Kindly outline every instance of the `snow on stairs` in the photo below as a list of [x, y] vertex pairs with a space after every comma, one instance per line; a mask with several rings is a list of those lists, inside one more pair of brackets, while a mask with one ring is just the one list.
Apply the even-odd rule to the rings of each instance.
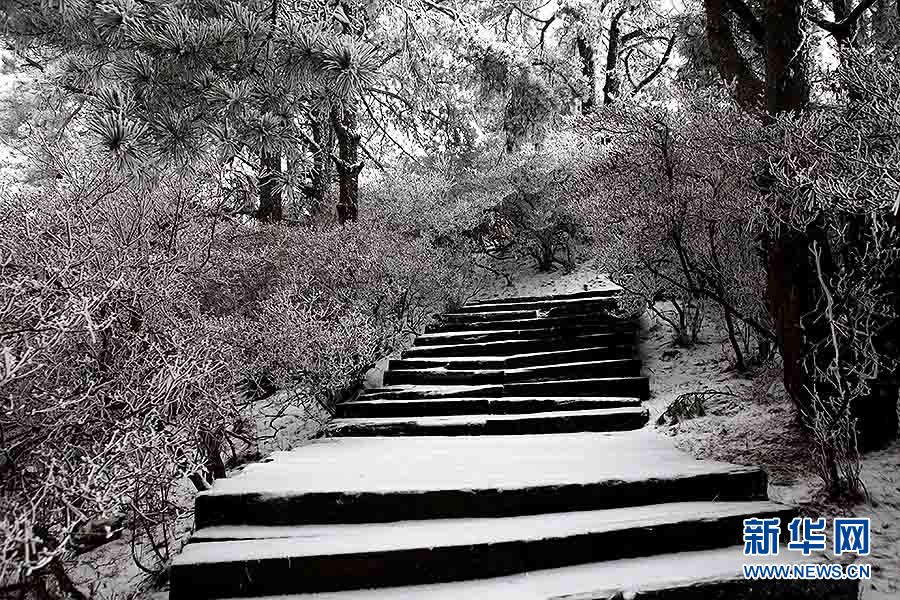
[[[809, 582], [780, 587], [740, 580], [742, 520], [754, 516], [794, 517], [795, 509], [766, 501], [766, 475], [758, 469], [692, 459], [649, 429], [641, 401], [649, 395], [647, 378], [640, 375], [634, 324], [617, 321], [607, 313], [616, 300], [614, 290], [564, 296], [486, 301], [461, 307], [389, 366], [384, 385], [341, 405], [325, 436], [290, 452], [279, 452], [200, 494], [196, 500], [196, 533], [171, 568], [171, 600], [261, 597], [346, 600], [401, 598], [619, 598], [623, 592], [641, 592], [652, 598], [723, 597], [739, 599], [856, 598], [853, 582]], [[584, 332], [574, 326], [580, 318], [589, 325]]]

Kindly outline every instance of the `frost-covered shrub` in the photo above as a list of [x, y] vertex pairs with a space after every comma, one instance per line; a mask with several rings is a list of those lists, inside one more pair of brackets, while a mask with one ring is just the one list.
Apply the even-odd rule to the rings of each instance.
[[[291, 413], [299, 420], [318, 417], [356, 385], [373, 362], [402, 345], [410, 333], [421, 331], [431, 314], [460, 301], [469, 290], [465, 257], [435, 243], [435, 238], [397, 225], [397, 219], [374, 208], [350, 225], [311, 227], [266, 226], [227, 211], [215, 169], [167, 170], [148, 181], [130, 181], [80, 147], [63, 143], [35, 152], [32, 185], [0, 197], [0, 381], [2, 454], [0, 458], [0, 582], [41, 587], [67, 578], [61, 564], [88, 532], [109, 523], [111, 537], [124, 527], [153, 537], [151, 555], [139, 557], [147, 571], [161, 570], [176, 547], [171, 523], [188, 511], [181, 488], [188, 481], [203, 489], [245, 453], [255, 454], [278, 420]], [[288, 390], [265, 399], [265, 413], [260, 413], [259, 391]]]
[[634, 106], [621, 102], [603, 111], [585, 130], [585, 143], [601, 148], [593, 159], [581, 165], [567, 187], [581, 220], [591, 224], [600, 262], [616, 282], [638, 297], [652, 310], [659, 310], [654, 303], [665, 299], [673, 309], [659, 314], [674, 327], [678, 342], [688, 344], [695, 342], [706, 303], [719, 304], [731, 335], [737, 363], [742, 366], [743, 352], [736, 340], [741, 323], [752, 328], [758, 337], [769, 338], [762, 286], [765, 279], [749, 218], [754, 192], [751, 166], [757, 154], [751, 142], [761, 127], [725, 98], [685, 92], [676, 102]]
[[572, 206], [565, 194], [565, 184], [582, 163], [586, 151], [579, 137], [569, 132], [552, 136], [537, 150], [508, 154], [484, 153], [468, 168], [457, 173], [454, 186], [448, 195], [458, 205], [472, 208], [478, 212], [466, 213], [477, 218], [466, 218], [466, 228], [463, 233], [476, 253], [500, 261], [521, 257], [531, 258], [539, 270], [548, 271], [558, 265], [567, 268], [573, 267], [575, 247], [585, 239], [585, 232], [571, 210]]
[[[46, 176], [16, 194], [0, 196], [3, 234], [0, 238], [0, 429], [2, 440], [0, 504], [0, 577], [5, 583], [22, 577], [39, 585], [45, 575], [61, 576], [58, 558], [99, 519], [154, 530], [184, 510], [171, 501], [176, 481], [203, 470], [221, 472], [222, 458], [208, 442], [238, 421], [237, 409], [229, 400], [235, 375], [230, 348], [218, 342], [218, 327], [202, 315], [193, 281], [203, 269], [214, 234], [214, 223], [199, 200], [203, 192], [177, 177], [164, 178], [151, 186], [131, 184], [100, 163], [77, 156], [77, 147], [59, 146], [47, 155]], [[165, 539], [158, 547], [159, 558], [166, 559]]]
[[439, 248], [424, 237], [406, 236], [396, 230], [382, 229], [380, 221], [362, 216], [358, 222], [342, 227], [312, 228], [271, 228], [264, 232], [264, 247], [275, 253], [267, 270], [275, 277], [269, 291], [254, 300], [253, 309], [234, 316], [238, 331], [255, 330], [255, 341], [247, 347], [248, 358], [274, 377], [280, 387], [300, 386], [304, 394], [319, 403], [330, 405], [336, 392], [352, 387], [377, 360], [399, 348], [412, 334], [421, 332], [432, 315], [461, 300], [468, 272], [467, 265], [449, 249]]

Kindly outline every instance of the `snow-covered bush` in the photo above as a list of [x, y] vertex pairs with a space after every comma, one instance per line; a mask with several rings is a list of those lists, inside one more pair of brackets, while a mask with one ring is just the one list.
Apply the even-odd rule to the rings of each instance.
[[172, 175], [150, 185], [132, 185], [104, 164], [77, 155], [77, 149], [63, 144], [47, 154], [36, 184], [0, 198], [3, 223], [0, 244], [0, 423], [2, 445], [0, 502], [4, 516], [0, 533], [2, 580], [59, 573], [57, 558], [100, 518], [121, 527], [125, 521], [151, 530], [179, 513], [171, 498], [174, 481], [203, 470], [218, 470], [223, 458], [210, 453], [209, 437], [236, 424], [238, 413], [229, 399], [237, 373], [231, 367], [231, 348], [218, 343], [218, 328], [201, 313], [194, 281], [202, 271], [215, 237], [215, 223], [200, 200], [203, 191]]
[[410, 333], [421, 331], [432, 313], [460, 300], [468, 272], [464, 259], [427, 236], [405, 228], [375, 206], [357, 222], [343, 226], [266, 226], [230, 211], [215, 168], [160, 169], [161, 175], [145, 181], [131, 180], [78, 145], [37, 139], [29, 185], [0, 196], [0, 381], [2, 454], [0, 458], [0, 579], [3, 585], [69, 586], [62, 563], [94, 529], [111, 538], [124, 528], [153, 537], [151, 555], [138, 557], [147, 571], [160, 571], [177, 548], [171, 524], [189, 510], [182, 487], [188, 481], [203, 489], [244, 453], [254, 454], [269, 423], [258, 424], [260, 395], [289, 389], [266, 400], [269, 422], [288, 414], [320, 416], [359, 382], [367, 369], [378, 359], [402, 345]]
[[464, 168], [455, 171], [454, 184], [447, 196], [450, 202], [466, 209], [462, 235], [469, 241], [474, 252], [497, 262], [523, 257], [531, 259], [540, 271], [549, 271], [556, 267], [570, 268], [574, 265], [576, 245], [584, 241], [586, 233], [572, 211], [572, 206], [565, 194], [565, 185], [584, 161], [584, 155], [589, 149], [582, 146], [580, 137], [571, 132], [563, 132], [549, 137], [539, 148], [510, 154], [494, 149], [483, 153]]
[[[749, 328], [761, 339], [770, 337], [763, 298], [764, 274], [750, 222], [754, 193], [751, 167], [758, 156], [752, 141], [761, 127], [724, 97], [686, 92], [676, 102], [632, 106], [623, 101], [604, 110], [584, 129], [585, 143], [601, 148], [593, 159], [582, 164], [567, 187], [570, 201], [576, 204], [580, 220], [592, 225], [598, 256], [615, 281], [673, 326], [678, 343], [693, 344], [707, 303], [720, 305], [730, 335], [735, 362], [743, 369], [747, 347], [739, 342], [741, 328]], [[662, 310], [655, 302], [665, 299], [671, 310]]]

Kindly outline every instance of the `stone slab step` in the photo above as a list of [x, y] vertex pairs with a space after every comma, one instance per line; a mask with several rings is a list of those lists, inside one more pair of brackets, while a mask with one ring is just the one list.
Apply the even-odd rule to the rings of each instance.
[[263, 462], [248, 464], [232, 477], [217, 480], [210, 490], [197, 495], [195, 518], [198, 527], [237, 523], [278, 525], [348, 520], [379, 521], [462, 516], [502, 516], [592, 509], [685, 500], [764, 500], [767, 488], [765, 473], [759, 469], [710, 460], [698, 460], [676, 449], [671, 439], [646, 429], [628, 432], [506, 436], [434, 437], [329, 438], [315, 439], [294, 450], [276, 452]]
[[618, 328], [612, 328], [606, 324], [593, 325], [587, 324], [562, 327], [552, 327], [536, 329], [500, 329], [492, 331], [453, 331], [418, 335], [413, 346], [440, 345], [477, 344], [486, 342], [555, 339], [569, 339], [592, 334], [603, 334], [612, 333], [632, 336], [632, 339], [637, 336], [637, 328], [632, 324], [624, 325]]
[[426, 327], [426, 333], [444, 333], [462, 331], [485, 331], [517, 329], [522, 330], [536, 330], [552, 328], [573, 329], [592, 327], [599, 331], [634, 330], [637, 326], [634, 322], [611, 318], [602, 319], [583, 316], [572, 316], [570, 317], [554, 317], [542, 318], [538, 317], [512, 320], [476, 320], [466, 321], [462, 320], [446, 321]]
[[[426, 600], [596, 600], [702, 600], [858, 600], [861, 583], [851, 580], [826, 580], [808, 581], [788, 580], [747, 582], [743, 574], [743, 564], [778, 564], [782, 557], [750, 558], [743, 556], [742, 545], [718, 549], [664, 554], [535, 571], [522, 574], [439, 584], [266, 597], [259, 600]], [[796, 562], [815, 562], [798, 555]]]
[[603, 408], [641, 407], [641, 400], [637, 398], [617, 397], [519, 397], [481, 398], [462, 398], [419, 400], [357, 400], [339, 404], [336, 408], [336, 416], [342, 418], [441, 416], [483, 414], [523, 414], [572, 410], [589, 410]]
[[465, 306], [476, 306], [498, 304], [514, 304], [526, 302], [545, 301], [558, 301], [592, 299], [604, 299], [618, 296], [623, 290], [617, 286], [611, 286], [606, 288], [565, 294], [553, 294], [541, 296], [516, 296], [475, 300], [468, 302]]
[[341, 489], [350, 493], [378, 490], [416, 490], [530, 487], [537, 485], [560, 485], [605, 479], [637, 480], [658, 477], [665, 474], [687, 474], [757, 470], [718, 461], [698, 460], [676, 448], [672, 440], [650, 429], [640, 431], [613, 433], [583, 433], [548, 436], [537, 435], [460, 438], [374, 438], [316, 439], [290, 451], [277, 451], [261, 462], [248, 464], [233, 477], [217, 480], [211, 491], [201, 493], [199, 497], [227, 493], [328, 492]]
[[629, 345], [605, 346], [567, 350], [519, 354], [506, 357], [500, 356], [486, 356], [482, 357], [472, 356], [407, 358], [389, 360], [388, 370], [444, 368], [450, 370], [508, 369], [552, 365], [564, 363], [633, 358], [636, 353], [634, 347]]
[[753, 517], [780, 517], [784, 523], [794, 517], [797, 511], [771, 502], [686, 502], [591, 511], [577, 511], [513, 517], [468, 519], [441, 519], [345, 525], [310, 525], [290, 527], [226, 526], [200, 529], [170, 567], [171, 600], [332, 591], [445, 582], [499, 576], [621, 558], [710, 549], [742, 543], [742, 519]]
[[551, 396], [620, 396], [637, 397], [645, 400], [649, 398], [649, 377], [632, 376], [628, 377], [590, 378], [514, 383], [507, 383], [503, 384], [504, 396], [528, 396], [532, 395]]
[[611, 360], [567, 363], [526, 368], [468, 370], [436, 368], [400, 370], [396, 369], [388, 369], [383, 376], [383, 385], [418, 384], [428, 385], [435, 384], [483, 384], [540, 381], [569, 378], [618, 377], [630, 377], [639, 376], [641, 371], [641, 361], [636, 359], [617, 359]]
[[404, 358], [462, 356], [506, 356], [522, 354], [590, 348], [601, 346], [635, 346], [637, 342], [636, 335], [624, 332], [613, 332], [569, 337], [549, 337], [541, 339], [506, 340], [478, 343], [457, 343], [453, 340], [448, 340], [446, 344], [416, 346], [401, 353]]
[[323, 430], [323, 435], [331, 437], [386, 436], [404, 435], [425, 436], [513, 435], [566, 433], [590, 431], [624, 431], [638, 429], [646, 425], [649, 419], [648, 410], [638, 407], [616, 408], [498, 415], [484, 414], [420, 417], [350, 418], [335, 419]]
[[527, 311], [540, 311], [548, 314], [545, 316], [559, 316], [565, 314], [603, 313], [615, 309], [618, 301], [615, 295], [605, 297], [593, 297], [566, 299], [538, 299], [519, 301], [496, 301], [489, 303], [465, 305], [456, 309], [454, 314], [463, 313], [505, 312], [510, 311], [522, 312]]
[[504, 396], [504, 386], [499, 384], [482, 385], [398, 385], [367, 389], [360, 399], [369, 400], [399, 400], [404, 399], [411, 400], [415, 399], [422, 400], [454, 398], [475, 398], [479, 397], [498, 398]]
[[494, 369], [462, 370], [457, 369], [449, 370], [438, 367], [425, 369], [389, 369], [384, 372], [382, 380], [384, 386], [401, 385], [468, 385], [491, 384], [503, 384], [505, 374], [503, 370]]
[[316, 523], [362, 523], [434, 518], [493, 517], [612, 508], [668, 502], [726, 500], [737, 501], [766, 499], [767, 479], [763, 470], [713, 461], [699, 461], [677, 451], [669, 440], [647, 430], [634, 432], [507, 436], [451, 437], [341, 438], [318, 439], [294, 451], [274, 453], [270, 461], [248, 465], [235, 476], [217, 481], [212, 489], [196, 496], [195, 515], [197, 528], [219, 525], [292, 525]]
[[367, 400], [384, 399], [419, 399], [520, 396], [543, 397], [572, 396], [595, 396], [634, 397], [645, 399], [649, 398], [649, 379], [645, 377], [611, 377], [607, 378], [591, 378], [519, 383], [468, 385], [394, 385], [368, 389], [362, 397]]
[[542, 311], [535, 310], [522, 310], [520, 311], [501, 311], [467, 312], [463, 313], [457, 312], [443, 313], [437, 318], [446, 323], [474, 323], [484, 321], [510, 321], [532, 319], [538, 318]]

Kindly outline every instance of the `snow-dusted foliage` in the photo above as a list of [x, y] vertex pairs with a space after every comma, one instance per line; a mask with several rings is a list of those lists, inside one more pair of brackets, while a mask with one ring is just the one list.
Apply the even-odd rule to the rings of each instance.
[[[706, 94], [684, 94], [678, 102], [643, 105], [618, 104], [605, 111], [585, 130], [585, 142], [603, 149], [581, 167], [569, 185], [569, 195], [583, 220], [591, 223], [598, 252], [615, 281], [654, 311], [658, 300], [666, 300], [671, 309], [659, 315], [673, 326], [680, 344], [694, 343], [706, 304], [719, 304], [736, 332], [743, 326], [751, 328], [764, 337], [768, 334], [762, 287], [764, 278], [749, 220], [753, 210], [752, 175], [748, 167], [754, 161], [754, 149], [750, 143], [760, 126], [725, 98]], [[741, 362], [745, 347], [735, 346], [735, 360]]]
[[269, 417], [297, 409], [314, 418], [355, 387], [372, 364], [398, 347], [410, 333], [420, 331], [431, 313], [459, 300], [468, 270], [451, 247], [438, 248], [431, 237], [402, 228], [374, 202], [368, 216], [349, 226], [264, 226], [221, 209], [226, 203], [217, 170], [166, 171], [142, 182], [120, 175], [113, 165], [74, 144], [48, 145], [33, 153], [31, 185], [1, 198], [4, 234], [0, 240], [0, 430], [3, 441], [0, 538], [3, 582], [44, 586], [64, 576], [58, 562], [101, 524], [101, 537], [117, 535], [124, 525], [153, 537], [154, 556], [141, 558], [144, 569], [159, 571], [177, 547], [169, 524], [188, 509], [175, 491], [188, 479], [202, 489], [243, 454], [254, 455], [261, 441], [255, 408], [260, 397], [281, 389], [292, 391], [270, 397]]

